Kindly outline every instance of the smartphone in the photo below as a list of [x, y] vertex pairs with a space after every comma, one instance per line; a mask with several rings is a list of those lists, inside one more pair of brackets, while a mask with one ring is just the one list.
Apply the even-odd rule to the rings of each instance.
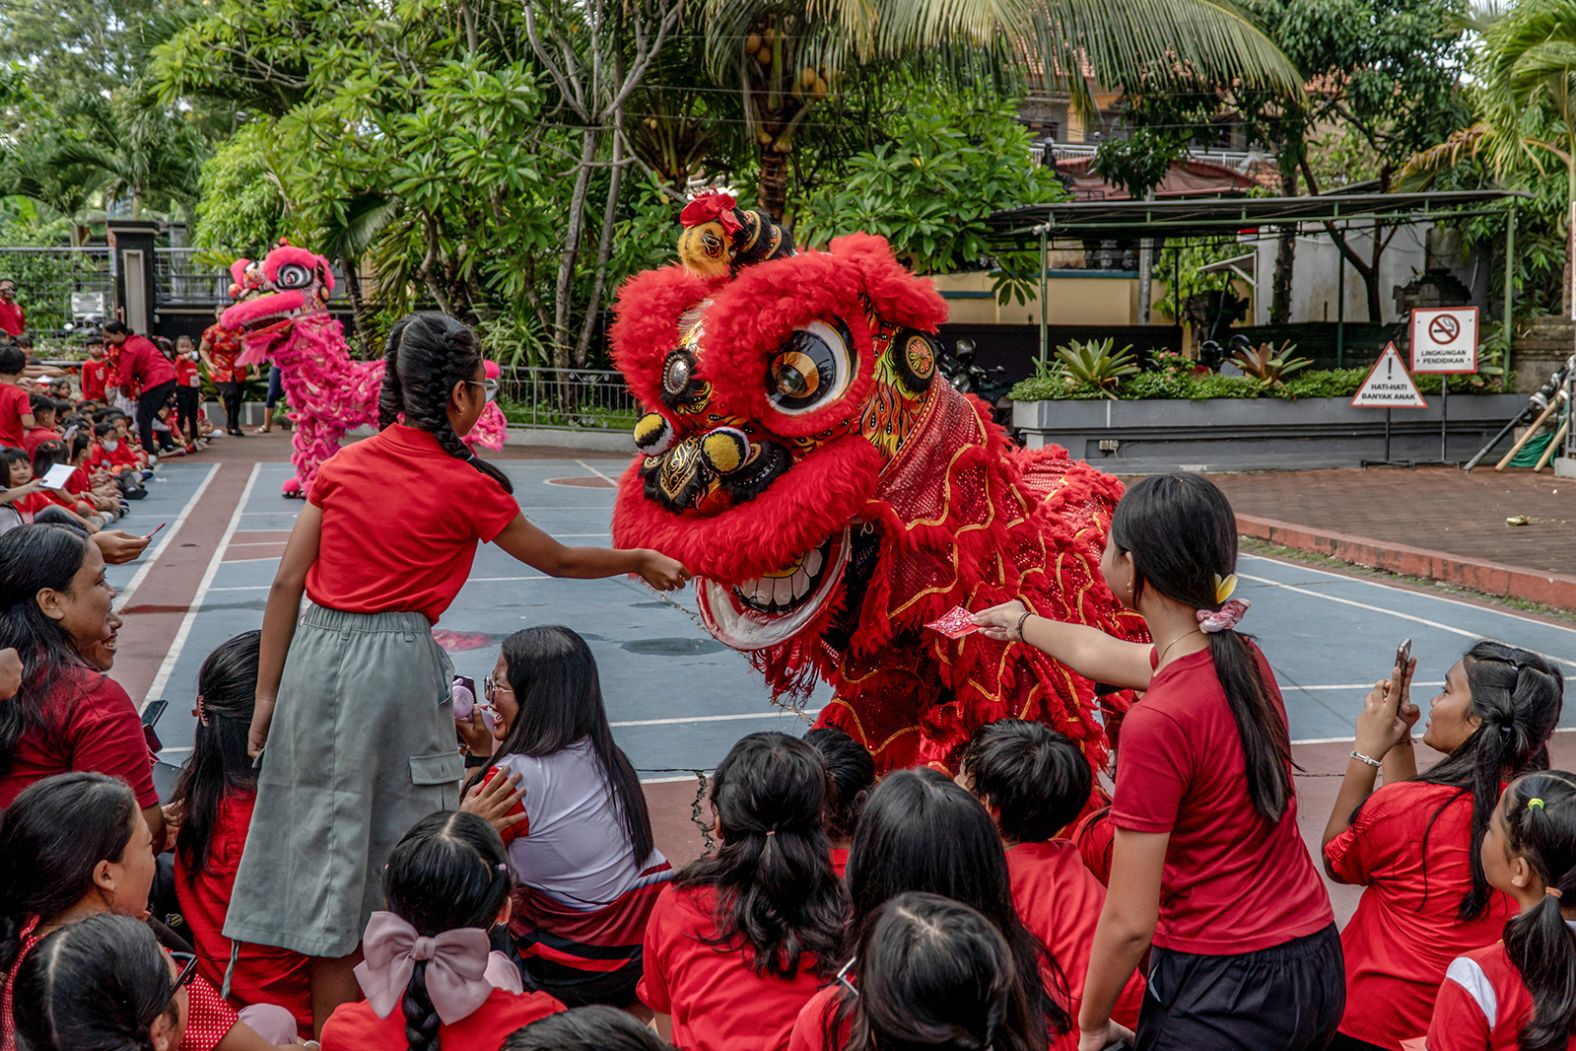
[[155, 726], [167, 707], [168, 702], [163, 699], [155, 699], [147, 704], [140, 715], [146, 744], [152, 754], [162, 751], [162, 743], [156, 731]]
[[1406, 672], [1411, 658], [1412, 638], [1407, 638], [1399, 645], [1397, 650], [1395, 667], [1400, 671], [1403, 677]]
[[146, 535], [147, 536], [143, 539], [150, 540], [160, 532], [167, 524], [167, 522], [161, 522], [153, 531]]

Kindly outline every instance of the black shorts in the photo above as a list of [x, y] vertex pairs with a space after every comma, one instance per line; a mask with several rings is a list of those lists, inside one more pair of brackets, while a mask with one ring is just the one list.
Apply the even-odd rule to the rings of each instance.
[[1323, 930], [1279, 946], [1240, 955], [1219, 956], [1191, 954], [1156, 948], [1152, 951], [1148, 986], [1137, 1028], [1137, 1051], [1322, 1051], [1337, 1031], [1345, 1006], [1344, 961], [1339, 937], [1333, 924]]

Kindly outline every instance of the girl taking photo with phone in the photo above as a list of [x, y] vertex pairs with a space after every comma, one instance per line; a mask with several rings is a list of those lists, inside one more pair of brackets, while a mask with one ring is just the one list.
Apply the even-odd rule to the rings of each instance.
[[[1511, 898], [1495, 890], [1486, 876], [1481, 851], [1503, 784], [1524, 772], [1548, 767], [1547, 744], [1562, 711], [1563, 681], [1557, 671], [1535, 653], [1487, 640], [1475, 645], [1447, 671], [1444, 688], [1431, 702], [1422, 743], [1446, 757], [1419, 776], [1410, 733], [1423, 714], [1408, 698], [1416, 661], [1401, 653], [1390, 677], [1375, 684], [1357, 718], [1354, 747], [1323, 838], [1324, 867], [1333, 880], [1366, 888], [1342, 937], [1346, 963], [1347, 1007], [1333, 1048], [1361, 1051], [1372, 1048], [1394, 1049], [1427, 1029], [1439, 984], [1454, 957], [1494, 943], [1516, 906]], [[1386, 784], [1374, 791], [1381, 768]]]
[[[291, 535], [271, 590], [262, 628], [257, 694], [249, 737], [250, 752], [261, 755], [256, 806], [223, 934], [233, 940], [292, 949], [313, 958], [311, 978], [315, 1022], [319, 1029], [336, 1006], [358, 996], [352, 968], [366, 920], [382, 899], [380, 876], [394, 844], [421, 817], [456, 806], [462, 769], [450, 704], [453, 669], [430, 631], [465, 583], [479, 542], [495, 543], [514, 558], [552, 577], [594, 578], [636, 573], [661, 590], [681, 587], [689, 576], [681, 564], [654, 551], [565, 547], [524, 519], [506, 476], [463, 444], [488, 401], [481, 345], [469, 327], [443, 315], [417, 314], [398, 321], [388, 336], [378, 435], [341, 450], [322, 466]], [[313, 603], [300, 617], [302, 593]]]

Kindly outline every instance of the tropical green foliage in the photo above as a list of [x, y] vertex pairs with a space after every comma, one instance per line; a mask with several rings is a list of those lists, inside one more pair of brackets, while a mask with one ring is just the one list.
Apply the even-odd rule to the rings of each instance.
[[1285, 340], [1279, 347], [1266, 343], [1240, 350], [1232, 356], [1231, 361], [1247, 376], [1272, 387], [1283, 385], [1287, 378], [1313, 364], [1311, 359], [1292, 356], [1297, 344]]
[[[1054, 366], [1016, 384], [1008, 394], [1014, 401], [1115, 399], [1120, 400], [1164, 399], [1190, 400], [1260, 398], [1291, 400], [1314, 398], [1351, 398], [1369, 374], [1369, 367], [1302, 371], [1278, 384], [1246, 376], [1226, 376], [1215, 373], [1163, 368], [1138, 372], [1122, 379], [1114, 388], [1098, 388], [1075, 381], [1061, 368]], [[1449, 376], [1448, 381], [1451, 394], [1494, 393], [1499, 389], [1477, 376]], [[1442, 376], [1416, 376], [1415, 382], [1426, 396], [1440, 393]]]
[[1058, 379], [1064, 389], [1112, 398], [1123, 381], [1137, 375], [1139, 371], [1130, 345], [1124, 345], [1120, 350], [1114, 349], [1114, 339], [1108, 338], [1102, 340], [1080, 341], [1076, 339], [1054, 349], [1054, 362], [1037, 367], [1037, 375]]

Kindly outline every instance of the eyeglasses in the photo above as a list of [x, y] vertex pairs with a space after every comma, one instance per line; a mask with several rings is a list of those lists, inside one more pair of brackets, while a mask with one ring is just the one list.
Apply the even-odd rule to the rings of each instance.
[[836, 974], [834, 980], [841, 985], [857, 998], [859, 994], [858, 990], [851, 982], [848, 976], [857, 961], [857, 957], [851, 957]]
[[498, 381], [489, 379], [484, 381], [465, 380], [466, 383], [482, 387], [485, 393], [486, 400], [490, 402], [495, 399], [498, 389]]
[[483, 681], [483, 687], [484, 697], [488, 704], [494, 704], [497, 692], [508, 692], [512, 694], [515, 692], [512, 687], [505, 684], [498, 684], [492, 678], [488, 678]]
[[198, 960], [197, 956], [191, 953], [175, 951], [169, 951], [168, 955], [178, 963], [182, 963], [182, 967], [175, 979], [172, 989], [172, 996], [182, 988], [190, 984], [197, 976]]

